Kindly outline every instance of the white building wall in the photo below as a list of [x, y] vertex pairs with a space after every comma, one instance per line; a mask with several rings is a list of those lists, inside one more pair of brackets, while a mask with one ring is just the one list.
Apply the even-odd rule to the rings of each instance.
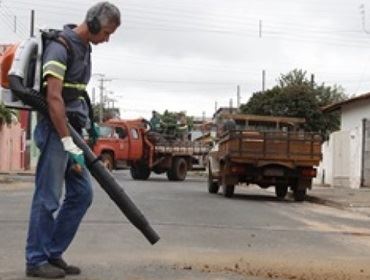
[[324, 142], [322, 145], [323, 158], [317, 170], [317, 177], [313, 180], [314, 184], [320, 184], [325, 185], [346, 187], [350, 187], [350, 176], [351, 172], [348, 167], [350, 164], [350, 136], [349, 132], [345, 131], [336, 131], [330, 135], [329, 140]]
[[350, 176], [351, 172], [348, 167], [350, 164], [350, 142], [349, 144], [350, 135], [348, 131], [338, 131], [331, 134], [333, 147], [332, 149], [333, 151], [332, 157], [333, 155], [332, 170], [332, 183], [334, 186], [349, 187], [350, 183]]
[[329, 140], [324, 142], [322, 145], [322, 153], [323, 155], [322, 160], [317, 168], [317, 174], [316, 178], [312, 179], [314, 184], [324, 185], [328, 185], [332, 186], [333, 184], [333, 154], [332, 136], [330, 136]]
[[361, 185], [362, 157], [363, 119], [367, 119], [370, 120], [370, 100], [362, 100], [362, 101], [351, 104], [346, 105], [342, 107], [341, 122], [341, 129], [346, 130], [350, 132], [350, 152], [351, 161], [349, 166], [351, 171], [350, 180], [350, 184], [352, 188], [359, 188]]
[[[313, 182], [317, 184], [328, 184], [332, 186], [338, 186], [354, 188], [360, 188], [361, 184], [362, 154], [362, 133], [363, 119], [367, 119], [370, 120], [370, 100], [361, 100], [361, 101], [343, 105], [341, 111], [341, 130], [333, 133], [330, 136], [330, 140], [322, 144], [323, 159], [318, 169], [318, 176]], [[322, 180], [324, 174], [325, 180]]]

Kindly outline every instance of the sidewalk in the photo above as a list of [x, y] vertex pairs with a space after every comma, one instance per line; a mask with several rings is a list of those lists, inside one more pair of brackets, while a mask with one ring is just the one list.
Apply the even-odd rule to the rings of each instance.
[[34, 170], [20, 170], [22, 171], [3, 172], [0, 171], [0, 185], [4, 183], [21, 182], [34, 182], [34, 178], [35, 172]]
[[357, 189], [353, 189], [340, 187], [329, 187], [313, 186], [311, 190], [308, 190], [307, 195], [307, 201], [320, 204], [341, 208], [351, 208], [355, 209], [368, 208], [370, 209], [370, 188]]

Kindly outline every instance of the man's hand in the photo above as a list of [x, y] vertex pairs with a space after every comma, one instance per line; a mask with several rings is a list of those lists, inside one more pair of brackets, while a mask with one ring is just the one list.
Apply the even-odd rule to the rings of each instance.
[[85, 167], [85, 161], [84, 157], [83, 152], [81, 149], [76, 146], [71, 137], [72, 136], [66, 136], [68, 137], [63, 137], [61, 140], [64, 147], [64, 149], [68, 154], [71, 159], [78, 165], [81, 167]]

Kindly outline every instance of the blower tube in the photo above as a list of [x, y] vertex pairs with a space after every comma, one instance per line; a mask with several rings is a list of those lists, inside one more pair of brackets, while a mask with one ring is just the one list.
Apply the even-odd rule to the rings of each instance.
[[[68, 122], [68, 126], [72, 138], [74, 142], [84, 153], [87, 167], [92, 175], [98, 182], [103, 189], [115, 203], [132, 224], [143, 234], [152, 245], [156, 243], [160, 239], [158, 235], [151, 226], [144, 216], [109, 171], [95, 155], [79, 134], [75, 130]], [[44, 97], [40, 95], [37, 91], [27, 88], [23, 85], [23, 78], [17, 75], [8, 74], [10, 88], [14, 95], [28, 105], [47, 117], [48, 115], [48, 111], [47, 104]]]

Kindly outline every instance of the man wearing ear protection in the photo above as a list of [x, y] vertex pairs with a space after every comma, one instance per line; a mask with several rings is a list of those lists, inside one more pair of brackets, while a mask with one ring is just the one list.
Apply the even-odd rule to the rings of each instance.
[[[79, 25], [66, 25], [58, 35], [57, 40], [46, 41], [43, 56], [43, 92], [45, 93], [49, 112], [49, 118], [40, 118], [35, 131], [35, 142], [41, 152], [37, 166], [35, 182], [36, 186], [32, 202], [26, 248], [26, 275], [31, 277], [54, 278], [62, 278], [66, 275], [73, 275], [80, 274], [80, 268], [68, 264], [63, 260], [63, 254], [73, 240], [82, 219], [92, 201], [92, 192], [90, 175], [84, 165], [83, 152], [74, 144], [67, 127], [67, 119], [75, 129], [80, 132], [86, 127], [92, 127], [89, 100], [85, 89], [91, 75], [90, 44], [98, 44], [109, 41], [110, 35], [114, 33], [121, 23], [120, 13], [117, 7], [108, 2], [100, 2], [90, 8], [87, 12], [84, 22]], [[65, 196], [62, 203], [60, 202], [63, 186], [65, 184]], [[77, 164], [81, 167], [78, 173], [72, 167]]]

